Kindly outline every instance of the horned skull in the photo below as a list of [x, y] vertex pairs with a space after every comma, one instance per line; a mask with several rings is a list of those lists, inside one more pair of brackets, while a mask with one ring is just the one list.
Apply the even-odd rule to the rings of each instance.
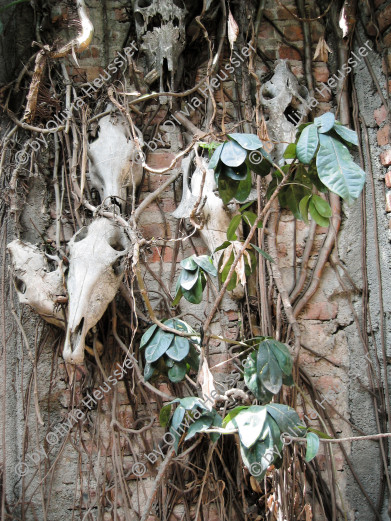
[[141, 156], [133, 140], [127, 135], [125, 123], [122, 117], [115, 119], [109, 114], [100, 119], [99, 124], [99, 134], [97, 139], [88, 145], [89, 168], [89, 179], [92, 187], [98, 191], [101, 197], [102, 202], [109, 204], [114, 201], [123, 209], [126, 198], [126, 193], [127, 187], [138, 186], [142, 178]]
[[80, 364], [84, 361], [85, 338], [88, 331], [100, 320], [109, 304], [114, 298], [122, 280], [125, 259], [129, 249], [130, 243], [123, 229], [107, 218], [99, 218], [77, 232], [69, 242], [69, 272], [67, 281], [68, 297], [68, 321], [63, 356], [66, 362], [74, 364]]
[[62, 302], [66, 302], [66, 296], [64, 276], [63, 271], [59, 264], [55, 270], [50, 269], [48, 260], [44, 253], [36, 246], [21, 241], [17, 239], [8, 244], [7, 248], [11, 257], [11, 265], [14, 283], [20, 303], [29, 305], [46, 321], [59, 327], [65, 329], [65, 315], [60, 304]]
[[133, 0], [133, 9], [137, 35], [140, 46], [140, 50], [144, 52], [147, 58], [147, 64], [150, 73], [154, 68], [160, 80], [160, 92], [164, 92], [163, 77], [163, 73], [165, 68], [169, 71], [170, 79], [170, 86], [171, 90], [175, 90], [174, 72], [177, 68], [179, 59], [185, 47], [185, 25], [184, 21], [187, 13], [183, 0], [167, 0], [163, 3], [158, 0]]

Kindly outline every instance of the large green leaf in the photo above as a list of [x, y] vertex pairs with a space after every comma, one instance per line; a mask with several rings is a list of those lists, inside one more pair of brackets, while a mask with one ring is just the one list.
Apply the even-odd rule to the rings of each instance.
[[267, 413], [267, 410], [262, 406], [256, 406], [254, 405], [244, 410], [240, 411], [238, 415], [232, 420], [233, 424], [237, 426], [241, 443], [247, 448], [250, 448], [257, 440], [262, 432]]
[[257, 358], [257, 363], [258, 379], [267, 390], [274, 394], [277, 394], [281, 388], [282, 384], [282, 372], [277, 362], [277, 360], [267, 340], [263, 341], [259, 346]]
[[358, 146], [358, 139], [357, 132], [346, 127], [336, 122], [333, 127], [334, 131], [346, 141], [355, 145]]
[[217, 271], [213, 263], [213, 262], [212, 258], [206, 255], [202, 255], [200, 256], [196, 256], [194, 257], [194, 261], [206, 272], [210, 275], [215, 276], [217, 276]]
[[159, 421], [162, 427], [166, 427], [168, 425], [171, 413], [171, 403], [162, 407], [162, 408], [159, 415]]
[[260, 248], [256, 245], [252, 243], [249, 244], [260, 254], [266, 259], [270, 262], [273, 263], [275, 262], [271, 256], [266, 252]]
[[227, 229], [227, 238], [229, 241], [233, 241], [237, 239], [236, 231], [239, 226], [241, 222], [242, 216], [241, 214], [236, 214], [232, 219]]
[[260, 438], [252, 447], [248, 448], [241, 444], [240, 448], [242, 457], [244, 463], [250, 471], [250, 473], [259, 481], [261, 482], [269, 466], [272, 465], [279, 455], [276, 449], [280, 450], [278, 446], [275, 448], [276, 443], [275, 442], [273, 420], [267, 417]]
[[306, 438], [307, 440], [307, 445], [305, 459], [308, 463], [309, 462], [317, 455], [319, 447], [319, 438], [315, 433], [311, 432], [307, 432]]
[[299, 210], [304, 222], [308, 223], [308, 212], [309, 202], [311, 195], [306, 195], [308, 196], [303, 197], [299, 204]]
[[233, 133], [227, 135], [238, 143], [242, 147], [247, 150], [255, 150], [263, 147], [263, 143], [256, 135], [252, 134]]
[[194, 260], [194, 256], [193, 255], [189, 257], [182, 260], [181, 260], [180, 264], [182, 268], [192, 271], [192, 270], [196, 270], [198, 267]]
[[187, 366], [185, 362], [180, 362], [182, 363], [174, 363], [173, 367], [170, 368], [168, 372], [168, 378], [169, 378], [171, 382], [176, 383], [182, 381], [184, 378], [187, 370]]
[[229, 204], [228, 203], [235, 195], [238, 189], [239, 181], [234, 180], [221, 175], [218, 179], [218, 187], [219, 195], [222, 200], [224, 204]]
[[172, 418], [171, 425], [176, 431], [181, 424], [185, 414], [186, 410], [184, 406], [180, 405], [178, 405], [175, 410]]
[[146, 363], [144, 368], [144, 372], [143, 377], [144, 375], [144, 380], [147, 381], [152, 377], [155, 371], [155, 367], [152, 365], [148, 363]]
[[[221, 427], [222, 425], [222, 419], [220, 415], [216, 412], [215, 411], [214, 417], [212, 423], [210, 427]], [[220, 433], [211, 433], [210, 436], [212, 442], [216, 442], [221, 435]]]
[[264, 177], [269, 174], [272, 166], [270, 162], [266, 159], [265, 159], [263, 154], [259, 151], [253, 151], [248, 154], [246, 161], [248, 168], [258, 175]]
[[224, 144], [223, 144], [218, 147], [217, 147], [212, 156], [209, 162], [208, 168], [211, 169], [215, 169], [220, 159], [221, 154], [224, 146]]
[[246, 178], [244, 180], [240, 181], [237, 190], [235, 194], [235, 198], [240, 202], [242, 202], [246, 200], [249, 195], [251, 191], [252, 185], [251, 171], [248, 169]]
[[140, 345], [140, 349], [144, 347], [149, 341], [155, 332], [156, 328], [157, 328], [157, 324], [153, 324], [152, 326], [147, 329], [147, 330], [143, 335], [141, 339]]
[[297, 157], [296, 150], [296, 144], [294, 143], [290, 143], [285, 150], [283, 156], [286, 159], [294, 159]]
[[188, 354], [190, 347], [190, 343], [188, 339], [182, 336], [176, 335], [172, 344], [170, 348], [166, 351], [166, 355], [172, 359], [178, 362], [182, 361]]
[[314, 123], [318, 128], [318, 132], [321, 133], [325, 133], [332, 129], [334, 125], [335, 119], [334, 113], [328, 112], [318, 117], [314, 118]]
[[276, 358], [281, 369], [285, 374], [289, 376], [292, 372], [293, 364], [293, 360], [289, 350], [286, 345], [274, 339], [269, 339], [271, 340], [266, 340], [271, 348]]
[[225, 143], [222, 151], [220, 156], [220, 160], [227, 166], [232, 167], [237, 167], [244, 163], [246, 158], [247, 154], [246, 150], [239, 145], [236, 141], [230, 141]]
[[314, 203], [313, 198], [311, 198], [309, 202], [309, 211], [312, 218], [318, 225], [324, 227], [328, 227], [329, 223], [329, 219], [322, 216], [318, 211]]
[[261, 383], [258, 378], [257, 369], [257, 352], [253, 351], [247, 358], [246, 363], [244, 367], [244, 380], [246, 385], [253, 395], [262, 403], [267, 403], [271, 401], [273, 394], [263, 387]]
[[327, 135], [320, 135], [320, 147], [318, 152], [316, 161], [319, 178], [329, 189], [350, 203], [359, 197], [365, 182], [365, 173], [359, 166], [354, 163], [346, 146], [335, 139]]
[[332, 215], [332, 211], [330, 206], [327, 201], [326, 201], [319, 196], [314, 194], [312, 197], [312, 200], [316, 208], [316, 209], [320, 215], [326, 218], [330, 218]]
[[188, 271], [190, 270], [183, 269], [181, 275], [181, 279], [180, 284], [182, 288], [186, 290], [190, 290], [196, 283], [199, 277], [199, 270], [197, 269], [193, 271]]
[[199, 304], [202, 300], [203, 291], [205, 284], [205, 276], [201, 273], [200, 272], [196, 283], [191, 289], [192, 290], [186, 290], [182, 289], [182, 291], [184, 298], [193, 304]]
[[287, 433], [291, 435], [297, 434], [299, 437], [300, 433], [299, 425], [301, 427], [301, 422], [299, 417], [296, 411], [288, 406], [282, 404], [273, 403], [266, 405], [268, 412], [273, 418], [276, 422], [281, 432]]
[[190, 426], [186, 435], [185, 440], [186, 441], [192, 438], [197, 433], [202, 432], [210, 427], [213, 421], [213, 414], [209, 413], [202, 415], [199, 419], [195, 420]]
[[247, 176], [247, 165], [244, 163], [236, 167], [234, 167], [224, 166], [221, 171], [221, 174], [234, 180], [241, 181], [245, 180]]
[[197, 371], [198, 371], [199, 367], [199, 354], [191, 342], [190, 344], [190, 348], [188, 356], [186, 360], [192, 370]]
[[311, 160], [314, 156], [319, 143], [318, 133], [316, 125], [308, 125], [302, 132], [298, 141], [296, 148], [296, 153], [297, 157], [301, 162], [305, 164], [309, 164]]
[[[236, 407], [227, 414], [222, 421], [222, 425], [225, 429], [229, 423], [244, 409], [246, 409], [249, 407], [245, 406], [240, 406]], [[234, 429], [236, 428], [232, 423], [232, 429]]]
[[145, 353], [145, 359], [147, 363], [151, 364], [157, 360], [166, 352], [174, 338], [174, 334], [166, 332], [159, 330], [153, 337], [146, 348]]

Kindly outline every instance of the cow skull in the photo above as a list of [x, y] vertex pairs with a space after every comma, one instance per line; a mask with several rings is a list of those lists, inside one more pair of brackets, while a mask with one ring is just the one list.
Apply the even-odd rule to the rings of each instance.
[[68, 297], [68, 321], [63, 356], [66, 362], [74, 364], [80, 364], [84, 361], [85, 338], [87, 333], [101, 318], [110, 302], [113, 300], [122, 280], [125, 259], [129, 249], [130, 243], [123, 229], [107, 218], [99, 218], [77, 232], [69, 242], [69, 272], [67, 281]]
[[66, 302], [66, 296], [64, 275], [60, 266], [51, 272], [47, 258], [43, 252], [36, 246], [21, 241], [17, 239], [8, 244], [7, 248], [10, 253], [14, 284], [21, 304], [27, 304], [37, 312], [44, 320], [61, 328], [65, 329], [65, 315], [60, 302]]
[[100, 119], [99, 124], [99, 134], [97, 139], [88, 145], [89, 168], [89, 177], [91, 186], [99, 192], [102, 201], [109, 205], [112, 202], [116, 202], [123, 210], [127, 192], [127, 187], [137, 187], [142, 179], [142, 175], [141, 156], [133, 140], [130, 139], [127, 133], [125, 122], [122, 117], [114, 119], [110, 114]]
[[[174, 74], [178, 67], [179, 60], [185, 46], [185, 17], [187, 13], [183, 0], [165, 0], [163, 3], [158, 0], [133, 0], [133, 9], [138, 40], [140, 43], [140, 49], [146, 55], [149, 72], [152, 78], [160, 77], [160, 93], [165, 90], [163, 82], [163, 75], [165, 68], [169, 74], [170, 89], [174, 91], [176, 87], [174, 78]], [[156, 75], [151, 74], [155, 70]]]
[[281, 158], [288, 143], [294, 142], [297, 126], [302, 122], [308, 111], [308, 106], [307, 102], [309, 95], [307, 88], [299, 84], [297, 79], [290, 70], [285, 60], [278, 60], [275, 69], [273, 77], [262, 86], [260, 99], [263, 106], [268, 117], [267, 128], [271, 138], [276, 144], [272, 154], [277, 161]]

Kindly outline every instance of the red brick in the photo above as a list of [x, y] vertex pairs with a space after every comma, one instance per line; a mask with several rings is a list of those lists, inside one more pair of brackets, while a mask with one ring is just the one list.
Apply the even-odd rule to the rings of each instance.
[[94, 66], [90, 66], [92, 67], [86, 67], [87, 81], [90, 82], [99, 77], [99, 75], [103, 73], [104, 71], [102, 67]]
[[390, 4], [381, 11], [380, 12], [377, 16], [379, 29], [382, 32], [391, 25], [391, 4]]
[[380, 159], [383, 166], [390, 166], [391, 164], [391, 149], [389, 149], [386, 151], [381, 153], [380, 155]]
[[[277, 19], [280, 20], [293, 20], [294, 18], [285, 8], [281, 7], [280, 6], [277, 10]], [[286, 6], [291, 12], [297, 15], [298, 15], [296, 7], [292, 6]]]
[[383, 58], [382, 63], [382, 69], [385, 75], [386, 74], [391, 74], [391, 56], [388, 51], [387, 54], [385, 58]]
[[[142, 229], [146, 237], [146, 238], [159, 237], [163, 237], [165, 234], [165, 227], [163, 223], [154, 223], [152, 224], [147, 224], [142, 226]], [[168, 232], [169, 234], [169, 224], [167, 224]]]
[[300, 24], [293, 24], [284, 27], [283, 32], [288, 41], [302, 41], [304, 37], [303, 34], [302, 28]]
[[312, 320], [329, 320], [335, 318], [337, 314], [338, 310], [338, 304], [334, 302], [320, 302], [310, 301], [306, 308], [305, 312], [302, 316], [303, 319]]
[[[229, 369], [230, 363], [227, 362], [228, 358], [228, 357], [227, 353], [217, 353], [219, 354], [214, 354], [210, 355], [209, 360], [209, 364], [210, 368], [213, 373], [227, 373]], [[226, 362], [228, 363], [223, 363]]]
[[91, 54], [92, 58], [98, 58], [100, 55], [99, 47], [95, 46], [91, 46]]
[[114, 8], [115, 19], [118, 21], [122, 22], [127, 21], [127, 17], [125, 9], [121, 8], [116, 8], [115, 10]]
[[380, 147], [389, 143], [390, 135], [390, 127], [389, 125], [385, 125], [384, 127], [377, 132], [377, 140]]
[[320, 37], [324, 36], [324, 25], [319, 22], [313, 22], [309, 25], [311, 25], [311, 39], [313, 43], [317, 43], [319, 41]]
[[301, 57], [299, 53], [294, 49], [290, 47], [286, 46], [280, 46], [279, 51], [279, 56], [281, 59], [296, 60], [301, 60]]
[[385, 183], [387, 187], [387, 188], [391, 188], [391, 171], [390, 171], [386, 173], [385, 178]]
[[269, 23], [265, 22], [260, 24], [259, 31], [258, 35], [260, 39], [271, 39], [275, 38], [276, 35], [274, 29]]
[[374, 113], [374, 117], [377, 124], [379, 126], [386, 120], [387, 116], [387, 110], [383, 104], [380, 108], [375, 110]]
[[329, 71], [327, 66], [325, 63], [319, 62], [321, 63], [314, 64], [313, 72], [315, 80], [320, 83], [321, 82], [326, 82], [329, 78]]
[[369, 36], [376, 36], [377, 32], [377, 28], [375, 24], [371, 21], [369, 21], [366, 25], [366, 31]]
[[387, 192], [386, 197], [386, 212], [391, 212], [391, 192]]
[[[158, 150], [151, 153], [147, 153], [147, 163], [150, 168], [156, 169], [160, 169], [168, 167], [174, 159], [175, 155], [167, 150]], [[155, 176], [158, 174], [151, 174], [152, 176], [155, 175]], [[175, 166], [179, 166], [178, 162]]]

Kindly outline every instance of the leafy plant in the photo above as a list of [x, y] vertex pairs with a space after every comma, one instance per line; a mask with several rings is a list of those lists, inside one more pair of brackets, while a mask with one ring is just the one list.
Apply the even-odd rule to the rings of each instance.
[[232, 133], [234, 134], [228, 134], [229, 140], [219, 146], [215, 151], [209, 163], [209, 168], [214, 169], [216, 182], [221, 199], [226, 204], [234, 197], [240, 201], [244, 201], [248, 196], [251, 190], [251, 170], [260, 175], [265, 176], [270, 172], [271, 166], [271, 158], [263, 148], [263, 143], [256, 135], [250, 134]]
[[256, 337], [246, 342], [250, 345], [257, 348], [249, 354], [244, 365], [244, 380], [246, 385], [253, 395], [263, 403], [269, 402], [280, 390], [283, 384], [289, 386], [293, 385], [292, 371], [293, 365], [293, 361], [290, 353], [286, 345], [272, 338], [266, 337]]
[[176, 295], [172, 304], [174, 306], [178, 305], [179, 301], [183, 297], [190, 302], [194, 304], [199, 304], [202, 300], [202, 296], [204, 288], [206, 284], [206, 274], [217, 276], [217, 271], [211, 258], [205, 255], [199, 256], [192, 255], [191, 257], [182, 260], [181, 263], [182, 270], [176, 284]]
[[[178, 398], [170, 402], [162, 408], [159, 417], [160, 424], [164, 427], [170, 425], [169, 431], [173, 436], [175, 440], [175, 448], [177, 452], [180, 439], [187, 429], [187, 433], [184, 439], [186, 441], [195, 436], [195, 434], [202, 432], [210, 428], [217, 427], [221, 427], [222, 423], [222, 418], [213, 408], [211, 412], [204, 404], [201, 399], [194, 397], [187, 397], [180, 399]], [[210, 433], [212, 441], [217, 441], [220, 435], [219, 433]], [[171, 417], [171, 410], [173, 402], [179, 404], [176, 408]]]
[[[240, 258], [235, 268], [235, 271], [227, 287], [228, 291], [232, 290], [237, 286], [239, 282], [244, 285], [246, 282], [246, 277], [250, 275], [254, 270], [256, 266], [256, 259], [254, 253], [251, 248], [247, 248], [244, 253]], [[240, 241], [225, 241], [222, 245], [216, 248], [215, 252], [222, 250], [225, 250], [219, 261], [219, 276], [221, 283], [225, 283], [232, 265], [237, 254], [241, 249], [244, 244]]]
[[[233, 409], [223, 420], [222, 425], [227, 433], [238, 430], [240, 442], [240, 448], [243, 462], [253, 476], [259, 481], [263, 479], [269, 466], [273, 464], [278, 468], [282, 461], [281, 452], [283, 445], [281, 434], [285, 433], [300, 437], [303, 426], [298, 415], [295, 410], [285, 405], [272, 403], [264, 406], [255, 405], [248, 407], [243, 406]], [[315, 457], [315, 443], [313, 439], [309, 456]]]
[[[171, 382], [176, 383], [184, 379], [185, 375], [192, 369], [197, 372], [199, 364], [199, 356], [195, 346], [199, 341], [197, 336], [184, 337], [170, 332], [165, 331], [154, 324], [145, 332], [141, 339], [140, 349], [145, 348], [145, 358], [144, 379], [149, 380], [156, 373], [166, 373]], [[165, 319], [164, 324], [169, 327], [193, 335], [197, 333], [185, 322], [179, 319]]]

